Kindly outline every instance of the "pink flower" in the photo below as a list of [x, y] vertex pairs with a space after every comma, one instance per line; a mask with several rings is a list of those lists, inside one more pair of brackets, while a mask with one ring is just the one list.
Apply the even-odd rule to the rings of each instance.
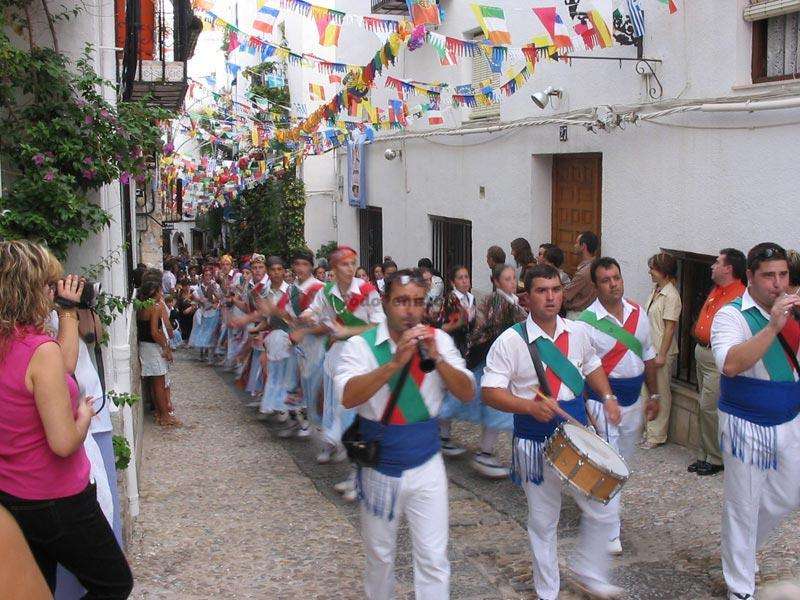
[[87, 165], [91, 165], [93, 164], [93, 160], [91, 157], [87, 157], [83, 159], [83, 163]]
[[37, 154], [33, 156], [33, 160], [34, 164], [38, 167], [42, 166], [45, 160], [45, 156], [41, 153], [37, 153]]
[[52, 170], [48, 170], [43, 177], [44, 180], [49, 182], [53, 180], [54, 178], [54, 173]]
[[169, 155], [173, 153], [174, 149], [174, 145], [172, 142], [168, 142], [163, 148], [163, 152], [165, 155]]
[[84, 119], [84, 123], [87, 125], [91, 125], [92, 124], [94, 120], [92, 116], [90, 115], [86, 115]]
[[119, 179], [121, 184], [125, 185], [129, 183], [130, 181], [130, 175], [127, 171], [123, 171], [120, 175]]
[[82, 175], [85, 179], [89, 180], [93, 179], [94, 175], [94, 170], [88, 169], [83, 169], [82, 171]]
[[102, 109], [100, 112], [100, 116], [105, 119], [107, 119], [112, 115], [106, 109]]

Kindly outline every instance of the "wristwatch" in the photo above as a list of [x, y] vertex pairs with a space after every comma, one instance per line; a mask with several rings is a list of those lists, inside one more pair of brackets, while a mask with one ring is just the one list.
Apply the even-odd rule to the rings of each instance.
[[612, 393], [613, 394], [604, 394], [602, 398], [603, 402], [605, 402], [612, 399], [616, 401], [618, 400], [617, 396], [616, 395]]
[[661, 396], [659, 393], [654, 393], [649, 396], [649, 400], [654, 401], [660, 402]]

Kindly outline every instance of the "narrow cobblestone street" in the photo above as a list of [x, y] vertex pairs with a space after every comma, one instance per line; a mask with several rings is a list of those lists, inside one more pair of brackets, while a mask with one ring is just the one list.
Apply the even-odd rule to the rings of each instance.
[[[136, 581], [135, 598], [360, 598], [363, 558], [355, 506], [344, 503], [331, 486], [346, 475], [346, 465], [317, 466], [313, 441], [281, 440], [244, 405], [250, 399], [232, 385], [233, 377], [197, 362], [185, 351], [179, 352], [171, 374], [174, 406], [186, 426], [172, 432], [147, 424], [142, 470], [141, 507], [129, 552]], [[722, 477], [690, 477], [684, 470], [691, 457], [685, 449], [671, 445], [640, 454], [631, 469], [635, 474], [626, 486], [623, 501], [623, 556], [615, 561], [617, 583], [627, 588], [629, 599], [687, 598], [721, 598], [724, 591], [719, 554]], [[450, 484], [450, 550], [452, 565], [452, 599], [533, 598], [524, 493], [508, 481], [489, 481], [474, 474], [466, 457], [448, 461]], [[760, 553], [761, 584], [800, 575], [797, 543], [800, 527], [794, 517]], [[401, 529], [397, 564], [398, 598], [413, 598], [413, 578], [407, 529]], [[574, 503], [565, 500], [559, 534], [562, 575], [567, 571], [564, 560], [578, 536], [578, 513]], [[477, 428], [456, 423], [453, 437], [473, 447], [477, 444]], [[562, 599], [578, 599], [562, 576]], [[508, 438], [501, 439], [502, 455], [508, 461]]]

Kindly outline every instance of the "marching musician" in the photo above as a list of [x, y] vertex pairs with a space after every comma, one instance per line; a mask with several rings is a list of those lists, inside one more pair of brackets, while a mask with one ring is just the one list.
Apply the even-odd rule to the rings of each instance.
[[[538, 265], [529, 271], [526, 286], [529, 296], [530, 314], [526, 320], [513, 326], [500, 335], [489, 350], [482, 382], [482, 392], [485, 403], [504, 411], [514, 413], [514, 431], [512, 451], [512, 479], [523, 486], [527, 498], [529, 513], [527, 526], [533, 557], [533, 580], [538, 597], [544, 600], [556, 600], [560, 586], [557, 550], [557, 529], [561, 505], [562, 485], [558, 472], [544, 461], [543, 451], [546, 441], [562, 420], [560, 415], [563, 411], [582, 424], [588, 423], [583, 394], [586, 383], [599, 392], [606, 417], [613, 426], [620, 422], [620, 409], [598, 357], [584, 328], [558, 315], [563, 299], [563, 289], [558, 270], [549, 265]], [[617, 598], [624, 592], [609, 582], [610, 555], [607, 546], [612, 536], [616, 518], [613, 508], [590, 499], [574, 490], [568, 489], [582, 512], [581, 533], [570, 566], [577, 586], [591, 595], [602, 598]], [[540, 382], [531, 352], [538, 354], [546, 382]], [[540, 396], [545, 389], [551, 393]]]
[[[380, 439], [379, 463], [374, 467], [361, 467], [356, 481], [361, 508], [361, 521], [367, 559], [365, 590], [367, 599], [381, 600], [394, 597], [394, 562], [399, 516], [404, 513], [411, 531], [414, 566], [415, 595], [418, 600], [441, 600], [449, 597], [448, 524], [447, 478], [441, 456], [437, 415], [446, 391], [465, 402], [474, 396], [474, 381], [451, 337], [442, 330], [422, 325], [427, 289], [419, 270], [400, 270], [386, 279], [383, 303], [386, 321], [348, 340], [341, 351], [335, 386], [340, 391], [343, 406], [358, 410], [360, 431], [366, 441]], [[420, 344], [435, 365], [431, 372], [422, 372]], [[390, 412], [386, 412], [393, 392], [398, 400]], [[388, 425], [380, 423], [385, 413]]]
[[714, 318], [711, 329], [711, 346], [720, 372], [719, 429], [725, 475], [722, 526], [722, 564], [729, 600], [753, 599], [755, 590], [756, 552], [785, 517], [800, 506], [800, 387], [798, 381], [798, 348], [800, 344], [800, 324], [797, 319], [800, 296], [788, 293], [789, 271], [786, 250], [774, 243], [762, 243], [752, 247], [747, 256], [747, 288], [742, 297], [720, 309]]
[[[602, 257], [594, 260], [590, 266], [591, 279], [597, 290], [598, 298], [578, 317], [578, 321], [584, 324], [591, 343], [601, 360], [602, 367], [620, 406], [621, 419], [619, 425], [607, 423], [599, 394], [590, 387], [587, 407], [599, 435], [605, 439], [627, 460], [631, 460], [642, 431], [644, 414], [651, 421], [658, 413], [660, 396], [657, 392], [656, 367], [654, 363], [656, 352], [652, 342], [648, 318], [640, 306], [624, 298], [624, 282], [619, 264], [614, 258]], [[609, 552], [619, 555], [622, 551], [620, 536], [620, 493], [608, 503], [616, 510], [615, 530], [609, 544]], [[650, 394], [644, 410], [640, 398], [645, 381]]]

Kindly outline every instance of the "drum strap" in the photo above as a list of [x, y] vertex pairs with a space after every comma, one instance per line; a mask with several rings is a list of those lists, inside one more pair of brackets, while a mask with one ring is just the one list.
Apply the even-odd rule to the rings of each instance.
[[523, 338], [529, 351], [532, 362], [537, 375], [540, 389], [547, 397], [552, 397], [552, 392], [546, 375], [544, 366], [538, 349], [535, 343], [529, 340], [524, 325], [520, 328], [523, 333]]

